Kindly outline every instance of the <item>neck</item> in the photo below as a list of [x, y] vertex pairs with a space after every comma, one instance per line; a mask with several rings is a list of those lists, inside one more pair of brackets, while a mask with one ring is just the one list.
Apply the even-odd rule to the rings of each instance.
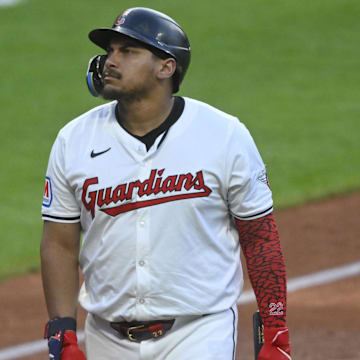
[[118, 120], [125, 129], [131, 133], [138, 136], [143, 136], [159, 126], [163, 122], [164, 122], [169, 115], [172, 109], [174, 101], [174, 97], [170, 96], [147, 99], [147, 98], [138, 99], [137, 101], [127, 102], [123, 100], [118, 100], [118, 111], [120, 118]]

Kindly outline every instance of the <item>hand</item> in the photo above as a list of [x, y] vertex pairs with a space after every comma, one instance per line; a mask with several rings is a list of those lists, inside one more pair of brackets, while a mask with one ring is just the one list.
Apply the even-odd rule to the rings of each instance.
[[289, 333], [288, 328], [284, 327], [280, 328], [264, 328], [264, 343], [258, 356], [258, 360], [291, 360], [290, 352], [289, 337]]
[[77, 337], [75, 332], [71, 331], [65, 331], [63, 341], [63, 347], [61, 355], [61, 360], [86, 360], [86, 358], [84, 354], [80, 348], [78, 346]]
[[49, 352], [49, 360], [87, 360], [84, 354], [78, 346], [76, 333], [72, 331], [66, 331], [64, 332], [60, 330], [59, 332], [49, 338], [48, 342]]
[[64, 336], [63, 331], [60, 330], [55, 334], [51, 336], [48, 340], [49, 355], [49, 359], [52, 360], [60, 360], [61, 356], [62, 346]]
[[49, 360], [86, 360], [85, 356], [78, 346], [76, 332], [76, 319], [71, 317], [55, 317], [46, 323], [44, 331], [44, 338], [48, 339], [49, 356]]

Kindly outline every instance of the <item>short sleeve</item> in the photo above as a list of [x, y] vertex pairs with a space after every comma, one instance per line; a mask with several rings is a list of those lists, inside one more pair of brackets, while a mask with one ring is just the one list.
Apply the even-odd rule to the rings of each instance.
[[232, 133], [228, 154], [228, 176], [229, 180], [228, 191], [228, 203], [231, 214], [235, 217], [242, 220], [249, 220], [258, 218], [267, 215], [273, 211], [273, 205], [272, 194], [269, 185], [265, 166], [254, 141], [251, 135], [244, 125], [239, 122]]
[[50, 155], [45, 180], [45, 184], [42, 207], [42, 219], [57, 222], [68, 222], [72, 223], [80, 221], [80, 208], [75, 198], [75, 195], [66, 178], [65, 153], [65, 141], [59, 134], [53, 145]]

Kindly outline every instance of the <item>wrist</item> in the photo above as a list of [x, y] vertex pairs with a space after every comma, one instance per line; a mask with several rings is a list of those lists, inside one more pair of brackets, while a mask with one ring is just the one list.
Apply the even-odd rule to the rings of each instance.
[[76, 324], [76, 319], [71, 317], [55, 317], [50, 320], [49, 320], [45, 326], [44, 334], [44, 338], [48, 339], [55, 334], [56, 334], [60, 331], [64, 332], [65, 331], [71, 331], [75, 333], [76, 333], [77, 323]]

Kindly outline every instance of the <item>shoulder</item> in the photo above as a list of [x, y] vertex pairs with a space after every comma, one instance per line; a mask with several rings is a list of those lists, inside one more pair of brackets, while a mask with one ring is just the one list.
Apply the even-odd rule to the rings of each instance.
[[96, 107], [90, 110], [75, 118], [68, 123], [62, 128], [60, 130], [58, 136], [65, 139], [74, 136], [79, 136], [77, 135], [85, 136], [91, 132], [93, 132], [97, 125], [103, 123], [108, 119], [112, 117], [114, 113], [114, 109], [116, 105], [116, 100]]
[[201, 112], [202, 113], [214, 118], [218, 118], [224, 120], [233, 121], [238, 119], [234, 116], [229, 114], [213, 106], [201, 101], [186, 97], [184, 97], [185, 102], [185, 106], [187, 106], [193, 110], [196, 110]]
[[188, 112], [195, 113], [197, 114], [196, 119], [200, 124], [211, 131], [221, 128], [222, 130], [227, 132], [230, 134], [234, 132], [242, 134], [247, 135], [248, 131], [244, 124], [240, 121], [238, 117], [225, 112], [213, 106], [201, 101], [186, 97], [184, 97], [185, 103], [185, 108], [187, 107]]

